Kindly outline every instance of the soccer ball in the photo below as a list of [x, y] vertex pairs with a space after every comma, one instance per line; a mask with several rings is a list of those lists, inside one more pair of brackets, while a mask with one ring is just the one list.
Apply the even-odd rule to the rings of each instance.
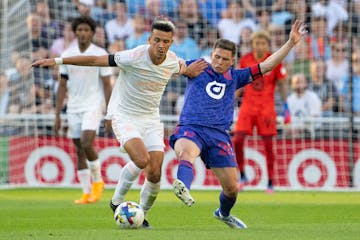
[[142, 224], [144, 220], [144, 213], [142, 209], [138, 203], [129, 201], [128, 201], [121, 203], [116, 209], [114, 214], [114, 218], [116, 222], [116, 223], [120, 228], [127, 229], [134, 229], [138, 228], [143, 225]]

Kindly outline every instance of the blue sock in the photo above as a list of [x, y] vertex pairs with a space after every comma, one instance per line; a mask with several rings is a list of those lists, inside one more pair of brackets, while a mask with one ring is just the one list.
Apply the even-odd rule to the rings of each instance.
[[193, 167], [192, 164], [188, 161], [184, 160], [180, 160], [180, 161], [177, 173], [177, 179], [181, 180], [189, 190], [194, 177]]
[[221, 215], [225, 216], [225, 217], [230, 215], [230, 211], [234, 205], [236, 201], [236, 198], [231, 198], [224, 195], [223, 190], [220, 194], [219, 201], [220, 199], [220, 211]]

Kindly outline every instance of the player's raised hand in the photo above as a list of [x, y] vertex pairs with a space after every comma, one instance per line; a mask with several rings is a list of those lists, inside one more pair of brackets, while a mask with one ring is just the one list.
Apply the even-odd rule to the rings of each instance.
[[53, 58], [49, 58], [51, 59], [42, 59], [38, 60], [33, 63], [32, 63], [31, 67], [51, 67], [56, 65], [55, 59]]
[[207, 62], [203, 59], [199, 59], [188, 65], [184, 74], [185, 75], [188, 77], [192, 78], [196, 77], [202, 73], [204, 69], [208, 67], [209, 63]]
[[293, 43], [294, 44], [298, 43], [301, 39], [307, 32], [306, 26], [302, 21], [298, 20], [296, 20], [294, 24], [292, 26], [291, 31], [289, 35], [289, 38]]

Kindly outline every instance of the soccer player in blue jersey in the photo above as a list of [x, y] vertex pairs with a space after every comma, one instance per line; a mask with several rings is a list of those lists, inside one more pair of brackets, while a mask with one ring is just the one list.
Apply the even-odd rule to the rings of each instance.
[[227, 131], [230, 129], [233, 120], [234, 102], [234, 94], [236, 90], [259, 78], [279, 64], [306, 32], [304, 24], [297, 20], [293, 25], [288, 40], [282, 47], [263, 62], [248, 68], [236, 70], [232, 68], [235, 62], [236, 50], [235, 44], [229, 40], [219, 39], [214, 45], [211, 55], [211, 63], [198, 77], [188, 78], [183, 109], [180, 115], [179, 123], [170, 139], [170, 145], [175, 151], [180, 161], [176, 179], [173, 184], [174, 194], [189, 207], [195, 202], [190, 193], [190, 187], [194, 176], [193, 165], [196, 158], [200, 156], [206, 167], [211, 169], [219, 181], [222, 188], [219, 199], [220, 207], [214, 211], [214, 217], [233, 228], [247, 228], [246, 224], [239, 219], [229, 214], [236, 201], [238, 193], [238, 178], [237, 165], [230, 137]]

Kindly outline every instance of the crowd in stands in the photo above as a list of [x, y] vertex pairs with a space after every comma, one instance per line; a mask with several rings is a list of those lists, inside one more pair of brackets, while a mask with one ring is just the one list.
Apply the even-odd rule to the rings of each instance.
[[[251, 34], [260, 30], [268, 31], [271, 41], [271, 51], [275, 51], [286, 41], [290, 26], [294, 19], [299, 19], [307, 23], [309, 32], [307, 36], [287, 57], [284, 63], [288, 73], [289, 98], [292, 103], [297, 101], [304, 104], [302, 111], [290, 110], [294, 116], [310, 115], [328, 117], [350, 111], [349, 69], [352, 68], [353, 111], [360, 116], [360, 26], [360, 0], [349, 1], [339, 0], [314, 0], [308, 1], [298, 0], [292, 1], [284, 0], [129, 0], [30, 0], [32, 9], [26, 20], [29, 41], [15, 46], [11, 56], [11, 66], [0, 70], [0, 115], [11, 113], [28, 113], [53, 114], [58, 77], [58, 68], [48, 69], [30, 68], [30, 63], [36, 59], [59, 56], [64, 49], [76, 43], [71, 26], [71, 19], [81, 15], [91, 16], [98, 24], [93, 42], [113, 53], [117, 51], [133, 48], [147, 42], [151, 20], [158, 15], [167, 15], [177, 26], [171, 50], [184, 59], [209, 58], [212, 45], [217, 38], [226, 38], [238, 44], [238, 54], [239, 58], [252, 50]], [[184, 76], [169, 82], [162, 101], [162, 114], [178, 114], [181, 109], [182, 97], [186, 83]], [[299, 86], [312, 93], [312, 98], [319, 98], [321, 106], [315, 114], [297, 95]], [[281, 100], [277, 104], [278, 113], [281, 113]], [[23, 54], [30, 48], [30, 54]], [[118, 75], [115, 71], [114, 79]]]

